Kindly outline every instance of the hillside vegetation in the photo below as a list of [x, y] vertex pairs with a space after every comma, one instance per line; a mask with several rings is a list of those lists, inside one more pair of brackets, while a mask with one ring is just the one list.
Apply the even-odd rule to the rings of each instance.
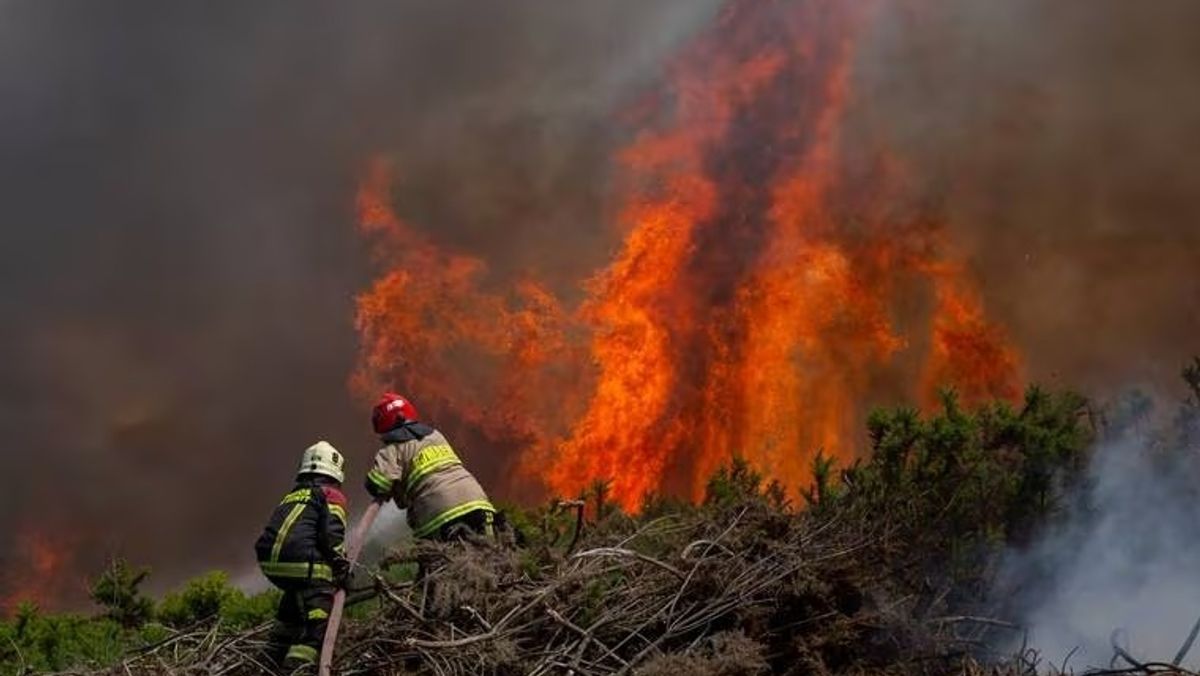
[[[880, 674], [1033, 673], [1034, 654], [996, 655], [990, 647], [1019, 642], [1020, 630], [989, 595], [1000, 552], [1023, 545], [1061, 512], [1072, 487], [1082, 481], [1094, 436], [1138, 414], [1130, 407], [1113, 406], [1102, 416], [1076, 394], [1031, 388], [1019, 406], [998, 402], [967, 410], [948, 392], [938, 413], [924, 416], [908, 408], [877, 411], [869, 419], [870, 446], [855, 465], [840, 468], [818, 455], [800, 505], [787, 500], [788, 491], [739, 460], [712, 476], [702, 505], [652, 498], [638, 516], [623, 513], [607, 500], [606, 485], [600, 481], [579, 501], [557, 502], [538, 510], [508, 509], [510, 528], [498, 544], [422, 545], [398, 550], [377, 568], [359, 570], [355, 602], [341, 636], [336, 667], [341, 673], [434, 674]], [[277, 598], [273, 593], [247, 597], [216, 571], [152, 602], [138, 590], [148, 573], [117, 560], [92, 584], [98, 615], [46, 615], [27, 605], [0, 626], [0, 658], [4, 674], [37, 671], [137, 673], [256, 673], [259, 647]], [[1189, 372], [1196, 396], [1191, 417], [1200, 402], [1200, 360]]]

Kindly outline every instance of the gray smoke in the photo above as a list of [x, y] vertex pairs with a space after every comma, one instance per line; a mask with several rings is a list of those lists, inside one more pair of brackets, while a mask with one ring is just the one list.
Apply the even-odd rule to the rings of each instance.
[[[158, 587], [212, 567], [244, 568], [257, 530], [287, 484], [296, 455], [316, 438], [327, 438], [347, 452], [356, 485], [373, 449], [361, 402], [350, 401], [344, 382], [356, 359], [351, 297], [371, 279], [370, 253], [353, 230], [352, 195], [366, 159], [380, 152], [397, 160], [400, 213], [443, 245], [483, 257], [498, 280], [530, 268], [559, 290], [571, 291], [611, 254], [610, 158], [627, 137], [618, 114], [651, 93], [677, 45], [711, 20], [721, 0], [419, 1], [197, 3], [0, 0], [0, 432], [7, 445], [7, 486], [0, 516], [1, 596], [30, 564], [16, 537], [25, 530], [41, 531], [73, 552], [61, 577], [63, 599], [79, 599], [78, 579], [112, 550], [155, 567]], [[1061, 380], [1100, 392], [1130, 375], [1165, 382], [1200, 334], [1200, 125], [1198, 6], [1193, 0], [1046, 2], [1033, 0], [908, 0], [892, 3], [864, 40], [854, 84], [854, 142], [885, 141], [907, 167], [917, 197], [940, 204], [976, 267], [990, 311], [1009, 325], [1037, 380]], [[490, 484], [484, 451], [462, 449]]]
[[[1060, 665], [1070, 655], [1068, 666], [1076, 668], [1107, 666], [1113, 655], [1112, 641], [1143, 661], [1171, 661], [1200, 617], [1200, 581], [1195, 572], [1200, 557], [1200, 491], [1196, 488], [1200, 474], [1199, 447], [1173, 433], [1150, 433], [1143, 418], [1118, 440], [1102, 443], [1091, 460], [1085, 489], [1075, 497], [1065, 521], [1050, 530], [1029, 550], [1013, 555], [1005, 565], [1004, 594], [1018, 593], [1023, 624], [1028, 627], [1028, 646], [1040, 651], [1047, 664]], [[1200, 651], [1192, 650], [1184, 664], [1200, 666]]]
[[1200, 82], [1194, 75], [1200, 60], [1200, 3], [1184, 0], [1133, 3], [1122, 0], [1005, 0], [906, 0], [883, 3], [885, 16], [865, 42], [856, 88], [859, 137], [880, 138], [892, 146], [917, 194], [947, 214], [955, 241], [967, 252], [983, 284], [988, 310], [1008, 327], [1027, 360], [1032, 379], [1075, 387], [1103, 397], [1133, 381], [1175, 385], [1177, 363], [1195, 351], [1200, 333], [1200, 145]]
[[216, 566], [239, 570], [251, 563], [251, 546], [269, 510], [287, 488], [300, 450], [322, 437], [348, 453], [352, 501], [362, 504], [361, 478], [374, 447], [362, 403], [350, 400], [345, 383], [356, 354], [352, 298], [375, 274], [354, 225], [353, 194], [368, 158], [379, 153], [398, 159], [405, 215], [447, 247], [466, 247], [496, 263], [497, 274], [538, 264], [555, 283], [582, 264], [570, 252], [603, 257], [605, 171], [617, 128], [613, 111], [654, 77], [672, 46], [710, 16], [716, 1], [510, 2], [225, 2], [186, 4], [136, 0], [102, 4], [53, 0], [0, 1], [0, 349], [0, 432], [6, 444], [7, 487], [0, 516], [1, 600], [35, 564], [18, 536], [35, 532], [69, 552], [59, 573], [57, 601], [79, 601], [81, 575], [95, 570], [110, 550], [154, 567], [157, 588]]
[[[989, 313], [1001, 319], [1024, 354], [1033, 381], [1079, 389], [1102, 401], [1136, 381], [1161, 392], [1159, 404], [1179, 399], [1178, 365], [1200, 348], [1200, 85], [1194, 74], [1200, 59], [1200, 4], [1186, 0], [1139, 3], [1110, 0], [1043, 2], [1036, 0], [909, 0], [891, 3], [864, 46], [857, 77], [857, 135], [885, 140], [895, 151], [916, 194], [941, 210], [982, 283]], [[1141, 428], [1097, 447], [1085, 494], [1077, 495], [1068, 519], [1029, 551], [1011, 558], [1001, 589], [1018, 594], [1030, 642], [1050, 662], [1059, 663], [1076, 647], [1070, 667], [1108, 664], [1112, 631], [1135, 655], [1170, 660], [1200, 614], [1200, 519], [1197, 452], [1153, 434], [1164, 427], [1143, 420]], [[1200, 665], [1200, 645], [1189, 661]]]

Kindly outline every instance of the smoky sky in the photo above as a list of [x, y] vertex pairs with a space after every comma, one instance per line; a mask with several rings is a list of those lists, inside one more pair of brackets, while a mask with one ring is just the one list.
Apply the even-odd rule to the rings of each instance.
[[362, 403], [351, 399], [345, 383], [356, 358], [352, 298], [372, 277], [370, 250], [354, 231], [355, 184], [373, 154], [396, 156], [405, 214], [446, 247], [468, 247], [502, 271], [540, 265], [552, 279], [580, 267], [572, 252], [596, 249], [586, 266], [602, 259], [604, 231], [603, 205], [613, 109], [626, 91], [650, 80], [664, 53], [713, 10], [713, 2], [423, 2], [109, 3], [0, 1], [0, 350], [0, 419], [7, 469], [0, 538], [10, 572], [4, 587], [18, 586], [30, 561], [21, 534], [38, 533], [73, 552], [61, 581], [63, 599], [79, 599], [79, 579], [112, 550], [154, 567], [157, 587], [212, 567], [248, 565], [256, 531], [288, 484], [300, 450], [323, 437], [347, 451], [354, 498], [373, 447]]
[[1184, 0], [1145, 3], [1068, 1], [917, 0], [887, 4], [888, 19], [875, 25], [858, 74], [861, 132], [886, 137], [924, 198], [936, 201], [947, 216], [952, 233], [982, 281], [989, 311], [1005, 324], [1025, 356], [1030, 377], [1099, 394], [1136, 383], [1177, 384], [1179, 368], [1200, 346], [1200, 81], [1194, 76], [1200, 64], [1200, 5]]
[[[0, 523], [0, 550], [10, 564], [0, 593], [18, 584], [29, 563], [21, 535], [39, 532], [73, 552], [61, 581], [63, 600], [79, 599], [79, 578], [113, 551], [154, 567], [157, 589], [212, 567], [247, 568], [260, 524], [288, 484], [298, 452], [319, 437], [331, 440], [349, 455], [353, 501], [366, 498], [358, 486], [373, 448], [363, 405], [345, 387], [356, 357], [352, 299], [376, 273], [369, 244], [354, 232], [353, 192], [369, 158], [383, 153], [396, 163], [398, 212], [440, 245], [481, 257], [499, 278], [531, 268], [568, 298], [613, 252], [612, 156], [631, 134], [621, 114], [660, 89], [664, 68], [681, 43], [713, 19], [721, 0], [162, 3], [0, 0], [0, 423], [7, 467]], [[889, 3], [861, 41], [847, 144], [887, 144], [904, 165], [917, 195], [941, 210], [981, 281], [988, 309], [1009, 327], [1034, 376], [1094, 388], [1167, 374], [1200, 344], [1200, 177], [1199, 6], [1189, 0], [1151, 3], [913, 0]], [[490, 464], [478, 449], [463, 449], [488, 484]]]

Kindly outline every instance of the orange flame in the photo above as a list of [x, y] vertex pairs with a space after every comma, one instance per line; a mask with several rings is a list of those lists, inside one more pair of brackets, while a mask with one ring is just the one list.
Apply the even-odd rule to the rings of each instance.
[[[665, 492], [697, 498], [712, 470], [740, 453], [796, 494], [807, 484], [813, 455], [820, 450], [844, 461], [852, 459], [873, 381], [918, 345], [929, 348], [909, 393], [928, 402], [938, 385], [956, 385], [967, 400], [1017, 396], [1020, 357], [984, 313], [981, 298], [938, 224], [899, 214], [889, 198], [905, 188], [898, 163], [881, 148], [867, 177], [847, 170], [843, 139], [857, 36], [871, 15], [871, 3], [813, 0], [784, 3], [737, 0], [669, 68], [670, 101], [619, 156], [616, 166], [624, 190], [619, 222], [620, 248], [611, 263], [586, 281], [587, 298], [576, 311], [565, 310], [554, 293], [528, 278], [506, 291], [478, 257], [444, 252], [396, 216], [388, 192], [392, 179], [384, 162], [373, 163], [358, 200], [362, 229], [384, 244], [387, 271], [357, 302], [363, 352], [355, 383], [363, 391], [398, 380], [418, 398], [519, 452], [523, 467], [555, 494], [576, 495], [598, 478], [611, 479], [613, 496], [625, 509], [637, 510], [648, 495]], [[932, 311], [912, 329], [897, 323], [897, 300], [917, 285], [932, 295]]]
[[986, 319], [978, 292], [967, 283], [960, 268], [944, 265], [935, 271], [936, 310], [933, 322], [933, 340], [932, 351], [923, 375], [923, 394], [927, 403], [931, 403], [938, 388], [945, 384], [953, 384], [961, 398], [969, 405], [993, 398], [1014, 400], [1020, 395], [1019, 380], [1020, 360], [1014, 348], [1008, 343], [1002, 327]]
[[16, 546], [7, 561], [3, 577], [3, 589], [10, 590], [8, 596], [0, 600], [0, 610], [7, 614], [22, 602], [32, 602], [43, 608], [54, 607], [73, 590], [63, 589], [63, 574], [70, 562], [71, 550], [66, 542], [41, 531], [26, 528], [18, 531]]
[[488, 273], [486, 262], [469, 255], [444, 252], [395, 214], [388, 195], [393, 173], [385, 160], [372, 161], [357, 198], [360, 227], [365, 234], [379, 239], [379, 260], [390, 270], [358, 298], [356, 324], [365, 348], [351, 384], [355, 391], [366, 397], [394, 384], [418, 393], [422, 407], [435, 415], [448, 411], [494, 440], [519, 439], [529, 445], [546, 438], [544, 426], [536, 422], [532, 414], [548, 405], [529, 394], [552, 389], [560, 373], [544, 367], [568, 352], [562, 325], [564, 316], [556, 297], [532, 279], [523, 280], [505, 295], [481, 290]]

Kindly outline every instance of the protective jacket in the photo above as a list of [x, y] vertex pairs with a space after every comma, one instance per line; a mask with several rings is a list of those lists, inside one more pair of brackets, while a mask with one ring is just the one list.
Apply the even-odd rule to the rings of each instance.
[[406, 509], [408, 522], [415, 536], [423, 538], [436, 535], [443, 526], [476, 512], [485, 512], [489, 520], [495, 510], [480, 484], [464, 466], [447, 440], [439, 431], [421, 423], [406, 423], [383, 436], [384, 447], [377, 452], [373, 468], [367, 473], [367, 491], [377, 498], [393, 498], [400, 509]]
[[275, 509], [255, 547], [258, 560], [263, 573], [278, 586], [288, 588], [300, 583], [318, 581], [332, 582], [344, 575], [349, 566], [344, 557], [347, 516], [347, 501], [343, 493], [324, 479], [302, 477]]

